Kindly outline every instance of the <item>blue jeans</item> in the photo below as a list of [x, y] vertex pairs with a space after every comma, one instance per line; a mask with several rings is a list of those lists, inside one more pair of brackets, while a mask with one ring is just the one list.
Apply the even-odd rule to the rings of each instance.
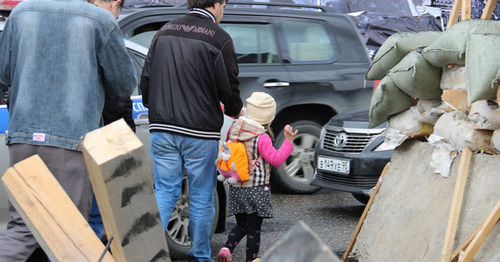
[[96, 201], [95, 194], [93, 197], [91, 210], [90, 214], [89, 223], [90, 226], [99, 238], [100, 239], [102, 238], [104, 227], [102, 219], [99, 208]]
[[189, 218], [189, 233], [192, 245], [191, 250], [186, 254], [200, 261], [214, 261], [210, 258], [211, 252], [210, 241], [211, 227], [215, 212], [213, 199], [216, 182], [215, 162], [218, 151], [218, 141], [214, 140], [195, 138], [167, 132], [151, 132], [151, 154], [154, 161], [154, 173], [155, 193], [163, 228], [166, 229], [173, 210], [181, 193], [181, 188], [183, 176], [183, 167], [186, 172], [189, 185], [189, 203], [190, 207]]

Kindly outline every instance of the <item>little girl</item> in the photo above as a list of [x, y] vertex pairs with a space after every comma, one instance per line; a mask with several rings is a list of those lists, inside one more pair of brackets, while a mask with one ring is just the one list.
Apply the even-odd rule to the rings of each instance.
[[293, 141], [299, 131], [293, 132], [291, 125], [286, 125], [284, 129], [285, 140], [278, 151], [273, 147], [273, 134], [270, 125], [275, 116], [276, 104], [274, 100], [269, 94], [261, 92], [254, 92], [247, 100], [246, 117], [241, 117], [233, 122], [229, 132], [229, 139], [234, 141], [238, 140], [244, 142], [252, 172], [251, 170], [248, 181], [229, 186], [229, 197], [228, 214], [236, 217], [237, 226], [231, 231], [224, 246], [218, 253], [217, 262], [232, 262], [232, 257], [231, 253], [245, 235], [247, 236], [246, 249], [246, 261], [251, 261], [258, 257], [260, 241], [260, 232], [263, 218], [273, 218], [273, 212], [271, 204], [271, 194], [269, 184], [270, 173], [271, 169], [270, 165], [279, 166], [286, 160], [293, 150]]

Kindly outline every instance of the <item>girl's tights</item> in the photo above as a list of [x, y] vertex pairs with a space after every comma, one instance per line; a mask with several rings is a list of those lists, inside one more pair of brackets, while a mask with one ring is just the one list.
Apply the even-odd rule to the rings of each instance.
[[235, 228], [230, 232], [226, 242], [224, 246], [228, 248], [232, 253], [234, 249], [245, 235], [247, 236], [246, 251], [246, 261], [249, 262], [253, 260], [257, 257], [259, 251], [260, 243], [260, 232], [263, 218], [258, 216], [256, 212], [252, 214], [235, 214], [237, 224]]

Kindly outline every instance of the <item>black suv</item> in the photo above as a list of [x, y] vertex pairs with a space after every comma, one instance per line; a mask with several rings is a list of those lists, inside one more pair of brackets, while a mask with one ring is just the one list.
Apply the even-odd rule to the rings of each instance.
[[[231, 35], [234, 42], [240, 72], [239, 76], [242, 99], [246, 99], [253, 92], [258, 91], [267, 92], [275, 98], [277, 105], [277, 114], [272, 126], [278, 146], [284, 139], [282, 128], [289, 123], [300, 131], [296, 139], [294, 152], [284, 165], [274, 169], [271, 181], [273, 186], [290, 193], [309, 193], [317, 190], [321, 187], [310, 185], [314, 171], [313, 164], [314, 149], [320, 136], [321, 128], [331, 117], [341, 112], [367, 106], [371, 96], [371, 88], [366, 88], [364, 78], [365, 73], [370, 64], [366, 49], [356, 26], [348, 15], [336, 13], [334, 9], [326, 7], [276, 3], [267, 3], [231, 2], [226, 6], [220, 26]], [[187, 12], [186, 4], [173, 7], [152, 7], [124, 10], [119, 21], [120, 26], [126, 38], [148, 47], [151, 40], [155, 33], [164, 23], [183, 15]]]

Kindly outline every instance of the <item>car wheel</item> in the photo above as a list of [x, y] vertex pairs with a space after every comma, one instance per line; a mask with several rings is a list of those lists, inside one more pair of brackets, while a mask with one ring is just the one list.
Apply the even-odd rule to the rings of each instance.
[[[189, 189], [187, 177], [183, 177], [182, 188], [181, 194], [173, 211], [165, 233], [170, 254], [171, 259], [187, 259], [187, 253], [191, 247], [191, 243], [188, 230], [189, 226]], [[215, 189], [214, 198], [215, 213], [212, 225], [212, 230], [211, 234], [212, 236], [217, 225], [217, 221], [219, 212], [219, 203], [217, 191]]]
[[[298, 134], [293, 142], [294, 146], [294, 150], [282, 166], [273, 168], [273, 174], [271, 179], [273, 186], [286, 193], [302, 194], [315, 192], [321, 188], [317, 186], [310, 185], [313, 179], [314, 172], [313, 163], [315, 147], [320, 137], [322, 127], [316, 122], [308, 120], [301, 120], [290, 124], [293, 128], [298, 130]], [[277, 148], [279, 148], [285, 139], [283, 130], [280, 130], [275, 142]]]
[[365, 205], [367, 204], [370, 198], [370, 196], [368, 196], [360, 194], [352, 193], [352, 196], [357, 200]]

